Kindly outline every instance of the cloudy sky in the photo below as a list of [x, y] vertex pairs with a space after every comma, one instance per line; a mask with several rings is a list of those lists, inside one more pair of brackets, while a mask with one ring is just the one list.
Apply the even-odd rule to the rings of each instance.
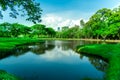
[[[40, 5], [43, 10], [42, 15], [42, 24], [46, 24], [47, 26], [52, 27], [55, 29], [57, 29], [57, 27], [66, 26], [72, 26], [76, 24], [77, 25], [79, 25], [79, 21], [82, 19], [86, 20], [85, 21], [89, 20], [90, 16], [92, 15], [98, 10], [102, 8], [109, 8], [111, 9], [118, 6], [120, 4], [120, 0], [36, 0], [36, 2], [38, 2], [42, 5]], [[17, 19], [13, 19], [9, 17], [7, 12], [4, 12], [4, 19], [2, 20], [0, 20], [0, 24], [2, 22], [12, 22], [10, 23], [16, 22], [24, 24], [29, 26], [34, 24], [32, 23], [24, 20], [26, 19], [19, 17]]]

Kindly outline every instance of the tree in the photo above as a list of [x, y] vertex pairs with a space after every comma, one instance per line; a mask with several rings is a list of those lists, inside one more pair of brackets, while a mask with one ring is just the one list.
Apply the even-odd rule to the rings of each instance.
[[85, 25], [82, 30], [83, 36], [83, 38], [89, 38], [93, 37], [93, 31], [91, 26], [93, 22], [89, 20]]
[[[68, 30], [68, 34], [69, 38], [78, 38], [80, 36], [78, 32], [79, 28], [80, 29], [78, 25], [74, 25], [76, 26], [72, 27]], [[79, 36], [78, 37], [78, 35], [79, 35]]]
[[31, 25], [32, 30], [32, 34], [37, 35], [39, 38], [40, 36], [41, 35], [45, 35], [46, 33], [45, 27], [47, 27], [45, 25], [41, 24], [36, 24], [32, 26]]
[[56, 35], [56, 32], [53, 28], [49, 27], [47, 29], [46, 27], [47, 36], [48, 34], [51, 38], [52, 37]]
[[0, 25], [0, 36], [3, 37], [10, 37], [10, 30], [11, 24], [6, 22], [5, 22], [1, 24]]
[[13, 37], [17, 37], [22, 33], [21, 29], [22, 25], [17, 23], [13, 23], [11, 26], [11, 36]]
[[[79, 38], [81, 34], [81, 31], [78, 25], [73, 26], [75, 27], [68, 28], [64, 27], [62, 28], [66, 28], [61, 31], [63, 32], [57, 32], [57, 37], [64, 38]], [[80, 31], [80, 32], [79, 33], [79, 31]]]
[[28, 34], [30, 34], [31, 28], [27, 26], [21, 24], [15, 23], [12, 24], [5, 22], [1, 24], [0, 25], [0, 37], [18, 37], [19, 35], [26, 36]]
[[24, 35], [25, 37], [28, 33], [29, 38], [31, 35], [30, 34], [32, 30], [31, 29], [30, 27], [23, 25], [23, 26], [22, 30]]
[[25, 36], [30, 33], [31, 30], [30, 27], [20, 24], [16, 23], [13, 23], [11, 26], [11, 32], [12, 36], [17, 37], [20, 35]]
[[[0, 0], [0, 10], [1, 8], [0, 13], [0, 18], [4, 18], [3, 17], [2, 11], [5, 11], [9, 9], [10, 10], [12, 11], [9, 13], [10, 17], [17, 18], [18, 15], [25, 16], [26, 16], [26, 20], [34, 22], [34, 23], [42, 21], [41, 20], [41, 13], [42, 11], [40, 7], [40, 4], [35, 2], [35, 0]], [[22, 12], [21, 14], [19, 13]]]
[[112, 36], [115, 37], [117, 36], [120, 40], [120, 5], [118, 8], [114, 8], [113, 11], [112, 15], [110, 16], [109, 21], [110, 29], [109, 30]]
[[85, 23], [85, 25], [82, 30], [83, 36], [83, 37], [88, 38], [92, 37], [94, 38], [101, 39], [101, 38], [105, 40], [106, 38], [109, 39], [120, 39], [120, 5], [119, 7], [112, 10], [110, 9], [104, 8], [99, 10], [91, 17], [87, 23]]
[[98, 10], [90, 19], [85, 25], [87, 27], [83, 28], [90, 33], [87, 34], [92, 34], [89, 36], [94, 37], [98, 39], [100, 37], [104, 38], [105, 39], [108, 35], [107, 28], [108, 30], [109, 24], [109, 18], [112, 14], [112, 11], [110, 9], [104, 8], [99, 10]]

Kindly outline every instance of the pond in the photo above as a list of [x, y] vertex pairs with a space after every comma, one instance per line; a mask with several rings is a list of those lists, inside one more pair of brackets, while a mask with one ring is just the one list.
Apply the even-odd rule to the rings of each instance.
[[74, 40], [66, 41], [68, 40], [63, 41], [55, 40], [56, 41], [52, 41], [48, 40], [50, 41], [45, 41], [38, 43], [30, 45], [26, 45], [18, 47], [13, 51], [9, 52], [9, 54], [5, 53], [1, 53], [0, 56], [0, 70], [4, 70], [19, 77], [24, 80], [84, 80], [85, 78], [96, 79], [102, 80], [104, 77], [105, 71], [108, 64], [104, 61], [102, 59], [90, 56], [86, 56], [79, 53], [76, 53], [75, 50], [74, 50], [77, 45], [87, 44], [91, 44], [94, 42], [89, 42]]

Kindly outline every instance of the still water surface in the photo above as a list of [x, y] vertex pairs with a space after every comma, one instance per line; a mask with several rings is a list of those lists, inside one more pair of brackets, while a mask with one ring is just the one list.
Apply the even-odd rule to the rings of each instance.
[[32, 45], [25, 45], [20, 47], [13, 51], [11, 55], [5, 55], [1, 57], [0, 62], [0, 70], [4, 70], [15, 75], [20, 77], [24, 80], [82, 80], [85, 78], [98, 79], [102, 79], [104, 76], [104, 72], [107, 65], [108, 64], [104, 61], [98, 58], [89, 56], [86, 56], [79, 53], [76, 53], [74, 50], [77, 45], [88, 44], [94, 43], [93, 42], [75, 41], [61, 41], [55, 40], [57, 41], [46, 41], [42, 42]]

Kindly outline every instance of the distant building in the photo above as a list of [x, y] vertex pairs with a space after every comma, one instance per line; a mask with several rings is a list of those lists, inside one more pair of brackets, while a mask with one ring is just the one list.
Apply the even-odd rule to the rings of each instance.
[[60, 31], [60, 27], [58, 27], [57, 31]]

